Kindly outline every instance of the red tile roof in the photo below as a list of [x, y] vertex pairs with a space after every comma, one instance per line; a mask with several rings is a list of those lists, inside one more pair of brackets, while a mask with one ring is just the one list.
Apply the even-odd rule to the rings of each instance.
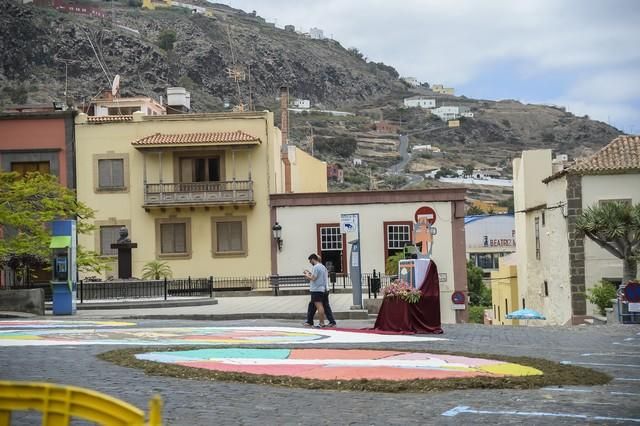
[[577, 161], [574, 165], [547, 178], [542, 182], [546, 183], [566, 174], [590, 175], [603, 174], [615, 174], [631, 172], [635, 171], [640, 172], [640, 136], [628, 136], [624, 135], [616, 138], [596, 153], [585, 159]]
[[196, 145], [219, 144], [225, 145], [246, 144], [260, 144], [260, 139], [241, 131], [233, 132], [218, 132], [196, 133], [172, 134], [163, 134], [159, 133], [139, 139], [133, 142], [132, 145], [140, 147], [149, 146], [190, 145]]
[[107, 123], [120, 122], [124, 122], [133, 121], [133, 115], [109, 115], [107, 116], [88, 116], [87, 119], [88, 123], [97, 124]]

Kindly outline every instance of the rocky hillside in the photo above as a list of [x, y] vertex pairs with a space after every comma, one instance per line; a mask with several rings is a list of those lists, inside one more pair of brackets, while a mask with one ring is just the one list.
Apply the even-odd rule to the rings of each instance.
[[[279, 29], [258, 16], [222, 5], [212, 5], [213, 18], [178, 9], [147, 11], [135, 6], [137, 0], [105, 2], [92, 0], [76, 0], [83, 4], [101, 8], [107, 15], [101, 18], [62, 13], [53, 9], [20, 4], [12, 0], [0, 0], [0, 108], [9, 104], [65, 100], [65, 83], [68, 88], [68, 101], [79, 106], [110, 85], [111, 77], [121, 75], [121, 94], [161, 97], [169, 86], [185, 86], [192, 92], [191, 103], [194, 112], [223, 111], [226, 105], [248, 104], [250, 92], [254, 108], [277, 110], [276, 95], [281, 84], [289, 85], [291, 97], [310, 99], [314, 107], [352, 111], [353, 116], [337, 117], [315, 112], [290, 115], [291, 140], [328, 162], [340, 164], [345, 170], [346, 182], [333, 189], [395, 188], [408, 186], [434, 186], [438, 182], [424, 180], [424, 172], [443, 167], [454, 169], [471, 165], [476, 168], [501, 168], [504, 177], [509, 177], [511, 160], [524, 149], [549, 148], [576, 158], [598, 149], [621, 133], [604, 123], [576, 116], [556, 107], [522, 104], [515, 101], [487, 101], [433, 93], [426, 87], [410, 88], [399, 80], [397, 72], [390, 66], [369, 62], [355, 49], [346, 49], [337, 41], [311, 39], [295, 32]], [[452, 128], [425, 110], [401, 108], [403, 97], [422, 95], [436, 98], [438, 105], [460, 105], [469, 107], [475, 117], [462, 119], [460, 127]], [[376, 121], [381, 119], [395, 126], [397, 130], [381, 134], [374, 131]], [[431, 145], [442, 150], [438, 155], [427, 152], [408, 154], [416, 145]], [[238, 85], [227, 75], [230, 68], [239, 69], [246, 77]], [[408, 140], [400, 142], [399, 134], [408, 135]], [[354, 167], [355, 159], [363, 161]]]
[[[179, 9], [147, 11], [136, 7], [129, 7], [127, 2], [114, 2], [114, 9], [106, 2], [84, 3], [100, 7], [107, 13], [106, 19], [60, 13], [52, 9], [19, 4], [11, 0], [0, 0], [0, 84], [4, 89], [0, 95], [0, 102], [6, 105], [23, 99], [25, 94], [29, 103], [64, 99], [65, 67], [66, 60], [69, 96], [77, 103], [88, 99], [111, 83], [106, 75], [121, 75], [122, 95], [139, 94], [162, 96], [167, 86], [186, 85], [192, 92], [192, 106], [197, 112], [221, 109], [225, 98], [233, 104], [249, 102], [249, 89], [257, 106], [268, 106], [273, 102], [280, 84], [288, 85], [293, 96], [304, 98], [330, 106], [344, 105], [404, 90], [393, 68], [365, 61], [355, 52], [350, 52], [333, 40], [312, 40], [294, 32], [277, 29], [257, 16], [221, 5], [214, 5], [214, 17], [210, 18]], [[227, 74], [227, 68], [236, 66], [245, 72], [245, 81], [240, 86], [241, 95], [239, 100], [237, 87]], [[176, 32], [172, 49], [160, 49], [159, 37], [162, 32]], [[103, 61], [106, 73], [100, 66], [97, 56]]]

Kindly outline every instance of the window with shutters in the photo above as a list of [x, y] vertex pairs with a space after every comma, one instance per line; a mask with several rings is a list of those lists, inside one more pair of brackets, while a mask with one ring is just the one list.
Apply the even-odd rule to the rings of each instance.
[[98, 185], [100, 189], [124, 188], [124, 161], [121, 159], [105, 159], [103, 160], [98, 160], [99, 183]]
[[117, 249], [112, 249], [110, 244], [116, 243], [119, 238], [119, 232], [122, 226], [118, 225], [111, 225], [107, 226], [100, 226], [99, 230], [100, 234], [100, 254], [104, 256], [117, 256]]
[[16, 172], [22, 176], [24, 176], [28, 173], [33, 172], [37, 172], [43, 174], [50, 174], [50, 161], [38, 161], [36, 162], [11, 162], [11, 171]]
[[156, 219], [156, 251], [158, 257], [185, 257], [189, 258], [191, 255], [191, 231], [189, 218], [171, 218], [169, 219]]
[[246, 217], [214, 217], [212, 220], [212, 252], [214, 256], [247, 256], [247, 226]]
[[128, 154], [98, 154], [94, 156], [94, 172], [95, 188], [96, 192], [124, 192], [128, 191], [129, 176], [129, 171]]

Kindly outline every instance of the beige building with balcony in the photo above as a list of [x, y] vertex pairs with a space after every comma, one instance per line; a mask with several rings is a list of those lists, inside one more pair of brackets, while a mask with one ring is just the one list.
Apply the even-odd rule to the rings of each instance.
[[593, 155], [567, 168], [553, 171], [551, 150], [524, 151], [521, 158], [515, 159], [513, 163], [517, 245], [519, 308], [525, 306], [543, 313], [547, 318], [546, 324], [577, 324], [596, 313], [597, 309], [587, 301], [585, 294], [602, 279], [619, 284], [622, 276], [622, 261], [576, 231], [575, 222], [582, 211], [590, 206], [613, 201], [631, 202], [635, 204], [640, 202], [640, 136], [620, 136]]
[[133, 250], [133, 275], [139, 278], [145, 263], [155, 260], [167, 261], [175, 277], [244, 276], [268, 275], [271, 270], [270, 255], [273, 243], [268, 195], [286, 192], [326, 192], [326, 164], [291, 146], [282, 146], [281, 132], [274, 124], [273, 114], [268, 112], [163, 115], [151, 116], [137, 112], [131, 115], [92, 117], [81, 114], [76, 118], [76, 150], [78, 181], [78, 199], [96, 210], [95, 224], [97, 228], [93, 234], [80, 236], [80, 244], [113, 259], [113, 270], [108, 274], [117, 276], [114, 251], [110, 246], [117, 238], [120, 227], [126, 225], [131, 239], [139, 247]]

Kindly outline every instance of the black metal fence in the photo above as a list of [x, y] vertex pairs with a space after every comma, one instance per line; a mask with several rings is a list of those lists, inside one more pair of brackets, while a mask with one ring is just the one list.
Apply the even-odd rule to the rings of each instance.
[[[255, 277], [220, 277], [150, 280], [135, 280], [91, 281], [79, 281], [77, 287], [77, 299], [79, 303], [102, 300], [135, 299], [165, 299], [180, 297], [213, 297], [215, 292], [236, 291], [270, 290], [271, 276], [259, 276]], [[381, 293], [383, 288], [389, 285], [395, 277], [389, 276], [379, 273], [362, 273], [362, 281], [363, 293], [367, 292], [371, 297]], [[329, 285], [334, 292], [338, 289], [352, 289], [351, 277], [347, 274], [340, 274], [331, 277]], [[11, 285], [8, 289], [22, 289], [43, 288], [45, 292], [45, 301], [52, 301], [51, 285], [47, 283], [28, 283], [20, 285]], [[375, 281], [379, 279], [379, 286]], [[301, 285], [301, 289], [307, 286]]]
[[85, 301], [96, 300], [125, 299], [145, 299], [162, 298], [166, 301], [169, 297], [202, 296], [213, 297], [213, 277], [193, 279], [190, 277], [186, 279], [140, 280], [124, 280], [97, 282], [85, 282], [81, 280], [78, 284], [77, 293], [78, 300], [82, 303]]

